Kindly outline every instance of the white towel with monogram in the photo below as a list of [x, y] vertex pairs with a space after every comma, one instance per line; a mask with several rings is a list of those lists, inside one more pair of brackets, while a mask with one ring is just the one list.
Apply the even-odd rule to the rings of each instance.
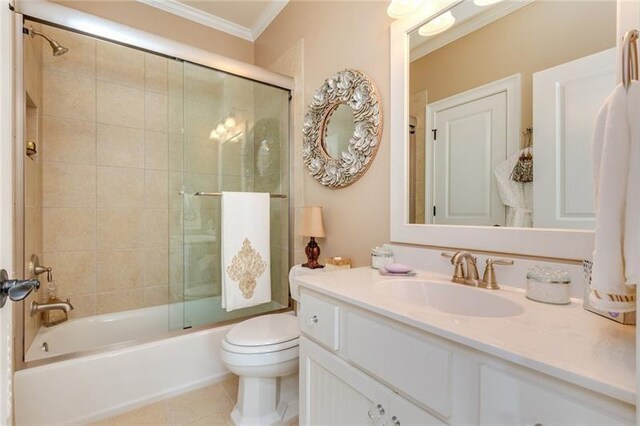
[[596, 195], [596, 224], [590, 299], [591, 304], [595, 307], [610, 312], [617, 312], [621, 313], [635, 311], [635, 287], [640, 277], [640, 84], [634, 81], [627, 92], [622, 85], [617, 86], [607, 100], [597, 116], [594, 133], [593, 152]]
[[222, 199], [222, 306], [227, 312], [270, 302], [271, 298], [270, 243], [270, 197], [268, 193], [228, 192], [223, 192]]

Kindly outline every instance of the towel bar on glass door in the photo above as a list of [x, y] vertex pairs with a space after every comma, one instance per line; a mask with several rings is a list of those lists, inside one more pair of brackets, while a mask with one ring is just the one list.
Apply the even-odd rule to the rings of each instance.
[[[206, 196], [217, 197], [222, 196], [222, 192], [197, 192], [192, 195], [197, 196]], [[271, 198], [287, 198], [287, 194], [269, 194]]]

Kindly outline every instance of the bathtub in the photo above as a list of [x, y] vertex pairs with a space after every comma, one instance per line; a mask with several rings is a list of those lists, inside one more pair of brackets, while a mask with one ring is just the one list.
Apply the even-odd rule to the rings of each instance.
[[83, 352], [124, 342], [162, 336], [169, 331], [169, 305], [159, 306], [69, 320], [59, 325], [48, 328], [42, 327], [36, 335], [32, 344], [25, 354], [25, 361], [29, 362], [70, 353]]
[[[180, 330], [168, 334], [169, 325], [176, 326], [178, 322], [193, 316], [209, 319], [213, 316], [211, 301], [201, 300], [178, 304], [167, 305], [71, 320], [50, 328], [41, 328], [26, 355], [27, 367], [15, 373], [14, 380], [16, 425], [81, 424], [106, 418], [164, 398], [224, 380], [229, 374], [220, 357], [221, 342], [232, 324], [197, 330]], [[254, 314], [283, 306], [274, 303], [257, 309]], [[46, 341], [49, 352], [41, 350]]]

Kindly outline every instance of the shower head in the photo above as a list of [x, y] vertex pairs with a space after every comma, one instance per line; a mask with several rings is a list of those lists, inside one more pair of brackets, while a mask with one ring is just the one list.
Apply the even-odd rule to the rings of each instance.
[[69, 49], [60, 45], [60, 44], [53, 40], [50, 41], [50, 46], [52, 47], [53, 51], [53, 56], [60, 56], [68, 52], [70, 50]]
[[62, 46], [56, 41], [52, 39], [45, 34], [36, 30], [32, 26], [26, 31], [33, 39], [36, 35], [43, 37], [50, 45], [52, 49], [53, 56], [60, 56], [68, 52], [70, 50], [67, 48]]

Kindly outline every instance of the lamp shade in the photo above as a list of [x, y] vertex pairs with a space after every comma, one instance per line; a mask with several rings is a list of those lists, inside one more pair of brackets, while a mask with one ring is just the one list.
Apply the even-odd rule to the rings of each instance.
[[308, 206], [303, 208], [301, 219], [300, 235], [304, 236], [324, 238], [325, 234], [322, 215], [322, 206]]

